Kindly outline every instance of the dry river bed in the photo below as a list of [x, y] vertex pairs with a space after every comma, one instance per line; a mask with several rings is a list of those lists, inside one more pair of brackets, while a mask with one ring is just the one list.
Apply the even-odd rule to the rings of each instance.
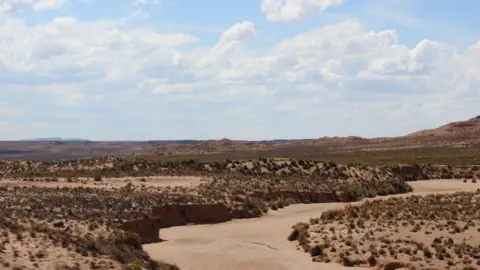
[[[305, 204], [293, 205], [277, 211], [271, 211], [265, 216], [253, 219], [235, 220], [225, 223], [210, 225], [196, 225], [176, 227], [161, 230], [160, 236], [165, 242], [155, 244], [145, 245], [144, 248], [150, 255], [154, 259], [176, 264], [182, 269], [209, 270], [272, 270], [321, 269], [325, 270], [350, 269], [364, 269], [366, 268], [345, 267], [335, 264], [313, 263], [309, 254], [297, 250], [296, 242], [288, 242], [287, 237], [291, 231], [292, 225], [303, 221], [308, 222], [309, 218], [321, 216], [322, 211], [344, 207], [347, 203], [325, 203], [323, 204]], [[396, 196], [409, 196], [413, 194], [422, 195], [434, 193], [448, 193], [460, 191], [473, 191], [480, 187], [477, 183], [465, 183], [461, 180], [429, 180], [423, 181], [410, 182], [414, 189], [414, 193], [374, 198], [378, 199]]]

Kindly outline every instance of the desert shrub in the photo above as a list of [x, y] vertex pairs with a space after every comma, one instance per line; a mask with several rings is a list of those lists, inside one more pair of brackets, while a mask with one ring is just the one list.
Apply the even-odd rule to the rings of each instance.
[[346, 256], [345, 255], [342, 259], [342, 264], [347, 267], [354, 267], [356, 265], [356, 261], [351, 259]]
[[260, 199], [256, 198], [254, 198], [249, 200], [248, 200], [245, 205], [247, 209], [251, 210], [255, 210], [257, 209], [264, 213], [267, 213], [269, 208], [268, 209], [268, 204], [264, 201]]
[[348, 185], [346, 191], [348, 195], [350, 201], [356, 201], [360, 199], [366, 193], [364, 190], [364, 188], [358, 185]]
[[323, 251], [324, 247], [323, 245], [315, 245], [312, 249], [311, 247], [310, 253], [312, 257], [318, 256], [322, 256], [323, 255]]
[[135, 233], [129, 232], [122, 232], [124, 233], [120, 233], [115, 237], [114, 242], [117, 246], [124, 245], [126, 245], [134, 248], [135, 249], [141, 250], [142, 248], [141, 243], [141, 239], [139, 235]]
[[274, 210], [278, 210], [278, 206], [276, 202], [273, 202], [269, 203], [269, 205], [270, 209]]
[[423, 253], [426, 258], [432, 258], [432, 253], [428, 247], [426, 247], [423, 249]]
[[294, 228], [294, 229], [290, 234], [288, 237], [289, 242], [290, 241], [293, 241], [298, 240], [298, 239], [300, 232], [297, 228]]
[[373, 255], [371, 255], [367, 260], [370, 266], [372, 266], [372, 267], [377, 265], [377, 260], [375, 256]]
[[162, 262], [151, 261], [149, 266], [148, 269], [157, 270], [180, 270], [180, 269], [177, 265], [173, 265]]

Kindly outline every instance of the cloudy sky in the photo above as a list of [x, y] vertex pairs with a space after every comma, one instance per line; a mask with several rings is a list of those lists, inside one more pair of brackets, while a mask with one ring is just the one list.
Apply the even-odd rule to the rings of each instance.
[[95, 140], [204, 139], [236, 139], [308, 138], [355, 135], [369, 137], [403, 135], [419, 129], [430, 128], [452, 121], [467, 119], [480, 114], [480, 18], [480, 1], [421, 0], [100, 0], [0, 0], [0, 140], [58, 136], [87, 138]]

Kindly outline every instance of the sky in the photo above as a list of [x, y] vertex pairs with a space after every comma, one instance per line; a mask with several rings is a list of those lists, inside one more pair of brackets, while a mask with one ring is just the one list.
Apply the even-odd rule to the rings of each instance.
[[67, 137], [108, 140], [220, 139], [225, 138], [246, 140], [316, 138], [327, 136], [354, 136], [371, 137], [399, 136], [422, 129], [436, 127], [449, 122], [469, 119], [480, 114], [480, 31], [479, 0], [421, 0], [163, 0], [0, 0], [0, 140], [12, 140], [46, 137]]

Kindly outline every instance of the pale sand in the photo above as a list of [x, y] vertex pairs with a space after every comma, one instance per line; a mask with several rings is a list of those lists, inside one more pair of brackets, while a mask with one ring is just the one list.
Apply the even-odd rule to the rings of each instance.
[[[322, 211], [330, 209], [340, 208], [346, 205], [345, 203], [326, 203], [323, 204], [293, 205], [278, 211], [270, 211], [265, 217], [245, 220], [234, 220], [226, 223], [211, 225], [196, 225], [170, 228], [161, 230], [161, 238], [168, 241], [161, 243], [147, 245], [143, 247], [150, 255], [154, 259], [176, 264], [182, 269], [195, 269], [224, 270], [233, 269], [251, 270], [256, 269], [269, 270], [322, 269], [366, 269], [364, 268], [343, 267], [337, 264], [313, 263], [309, 254], [297, 250], [294, 242], [288, 242], [287, 237], [291, 231], [291, 226], [302, 221], [307, 221], [311, 218], [320, 216]], [[409, 182], [415, 189], [414, 194], [443, 193], [461, 191], [472, 191], [480, 188], [480, 184], [470, 183], [464, 183], [460, 180], [430, 180], [426, 181]], [[408, 196], [413, 193], [407, 194], [393, 196]]]
[[[192, 176], [155, 176], [151, 177], [132, 177], [110, 178], [103, 178], [103, 181], [96, 182], [91, 179], [93, 178], [79, 178], [82, 180], [89, 180], [85, 183], [77, 182], [67, 182], [65, 178], [58, 178], [58, 182], [27, 181], [11, 179], [0, 179], [0, 186], [39, 187], [53, 188], [60, 187], [86, 187], [110, 189], [113, 188], [120, 188], [130, 183], [134, 185], [143, 185], [147, 187], [195, 187], [202, 183], [202, 177]], [[145, 181], [140, 180], [145, 178]]]

